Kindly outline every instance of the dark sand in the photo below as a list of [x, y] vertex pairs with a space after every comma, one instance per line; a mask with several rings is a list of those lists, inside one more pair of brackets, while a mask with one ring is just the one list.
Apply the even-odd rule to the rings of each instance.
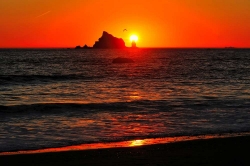
[[62, 152], [46, 153], [30, 154], [24, 154], [0, 156], [0, 166], [18, 165], [29, 166], [83, 166], [87, 165], [92, 166], [98, 165], [103, 166], [131, 166], [135, 165], [158, 166], [188, 166], [188, 165], [192, 166], [196, 165], [203, 166], [212, 166], [216, 165], [225, 166], [250, 166], [250, 136], [241, 136], [241, 137], [200, 140], [180, 142], [167, 144], [161, 144], [144, 146], [124, 148], [101, 149], [95, 150], [74, 151]]

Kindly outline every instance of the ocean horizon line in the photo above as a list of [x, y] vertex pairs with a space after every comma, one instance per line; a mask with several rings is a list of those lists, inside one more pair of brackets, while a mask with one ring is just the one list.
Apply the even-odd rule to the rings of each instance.
[[[250, 49], [250, 47], [229, 47], [225, 46], [227, 47], [138, 47], [135, 49]], [[14, 49], [23, 50], [21, 49], [25, 50], [40, 49], [75, 49], [75, 47], [0, 47], [0, 50], [5, 50]], [[128, 47], [124, 48], [119, 50], [121, 50], [125, 49], [129, 49], [132, 47]], [[111, 49], [109, 50], [118, 50], [118, 49], [109, 48]], [[96, 48], [93, 49], [96, 50], [100, 50], [102, 49]], [[102, 50], [108, 50], [108, 48], [104, 49]], [[82, 49], [85, 50], [87, 49]], [[92, 48], [91, 46], [90, 48]], [[82, 50], [81, 48], [80, 50]]]

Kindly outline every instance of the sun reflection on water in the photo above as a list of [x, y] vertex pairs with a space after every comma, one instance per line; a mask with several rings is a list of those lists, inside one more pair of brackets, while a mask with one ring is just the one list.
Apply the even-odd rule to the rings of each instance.
[[137, 100], [141, 99], [141, 97], [139, 93], [140, 92], [134, 92], [130, 93], [129, 97], [133, 102], [133, 100]]
[[144, 145], [145, 140], [134, 140], [130, 142], [132, 143], [128, 146], [140, 146]]

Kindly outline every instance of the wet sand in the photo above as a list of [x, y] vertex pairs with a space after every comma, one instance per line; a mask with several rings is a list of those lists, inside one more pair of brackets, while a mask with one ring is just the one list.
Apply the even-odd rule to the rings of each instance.
[[80, 166], [86, 165], [93, 166], [98, 165], [103, 166], [119, 166], [117, 165], [126, 166], [142, 165], [151, 166], [173, 166], [186, 165], [212, 166], [216, 165], [225, 166], [250, 166], [250, 136], [239, 136], [241, 137], [223, 138], [217, 138], [202, 140], [186, 141], [174, 143], [150, 145], [144, 146], [116, 148], [89, 150], [46, 153], [10, 155], [4, 155], [0, 156], [0, 165], [6, 166], [13, 165], [36, 166]]

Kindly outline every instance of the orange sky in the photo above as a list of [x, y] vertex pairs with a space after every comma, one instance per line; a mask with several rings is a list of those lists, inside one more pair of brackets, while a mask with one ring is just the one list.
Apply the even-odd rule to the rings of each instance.
[[[112, 0], [25, 0], [0, 0], [0, 48], [13, 47], [73, 47], [86, 44], [92, 46], [101, 35], [104, 30], [116, 36], [124, 39], [127, 46], [130, 46], [129, 36], [132, 34], [137, 34], [139, 38], [137, 45], [139, 47], [223, 47], [227, 46], [244, 47], [250, 47], [250, 0], [244, 0], [165, 0], [126, 0], [124, 1]], [[123, 32], [124, 27], [129, 31]]]

